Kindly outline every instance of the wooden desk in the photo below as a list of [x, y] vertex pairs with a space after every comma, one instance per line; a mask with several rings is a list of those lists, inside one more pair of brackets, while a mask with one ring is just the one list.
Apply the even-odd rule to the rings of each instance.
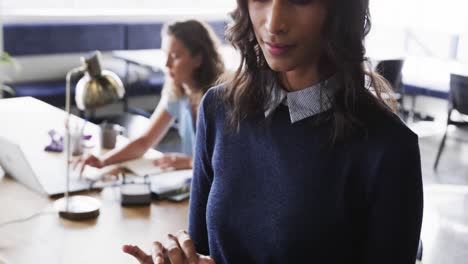
[[153, 240], [164, 240], [167, 233], [187, 228], [188, 218], [188, 202], [174, 203], [163, 201], [154, 201], [151, 206], [135, 208], [124, 207], [120, 205], [118, 188], [106, 188], [100, 193], [93, 193], [92, 195], [99, 198], [103, 204], [98, 219], [81, 222], [72, 222], [61, 218], [53, 210], [52, 206], [53, 200], [40, 196], [14, 181], [5, 177], [0, 183], [0, 222], [4, 222], [14, 219], [24, 218], [42, 211], [51, 213], [42, 215], [27, 221], [0, 227], [0, 263], [12, 263], [17, 264], [26, 263], [81, 263], [133, 263], [132, 258], [121, 252], [121, 246], [126, 243], [139, 245], [148, 250]]
[[[58, 213], [53, 212], [53, 200], [30, 190], [10, 178], [0, 178], [0, 223], [16, 219], [28, 217], [39, 212], [50, 212], [27, 221], [0, 227], [0, 263], [12, 263], [16, 264], [33, 263], [134, 263], [132, 258], [121, 252], [121, 246], [126, 243], [137, 244], [148, 250], [153, 240], [163, 240], [167, 233], [188, 228], [188, 202], [176, 203], [161, 201], [154, 201], [149, 207], [127, 208], [120, 205], [119, 188], [107, 188], [100, 192], [94, 192], [89, 194], [100, 199], [102, 203], [100, 215], [97, 219], [83, 222], [73, 222], [59, 218]], [[29, 112], [26, 108], [35, 109], [38, 115], [45, 115], [54, 118], [58, 117], [57, 124], [63, 124], [64, 112], [31, 98], [0, 99], [0, 120], [2, 120], [2, 135], [6, 134], [13, 138], [26, 136], [23, 140], [28, 141], [28, 137], [44, 137], [43, 133], [37, 129], [44, 124], [40, 120], [29, 124], [23, 122], [22, 115], [14, 113], [13, 109], [19, 105], [23, 108], [23, 113]], [[25, 130], [15, 132], [7, 122], [15, 122]], [[96, 126], [90, 125], [89, 129], [94, 130]], [[45, 146], [38, 144], [40, 151]], [[51, 111], [49, 116], [47, 111]]]

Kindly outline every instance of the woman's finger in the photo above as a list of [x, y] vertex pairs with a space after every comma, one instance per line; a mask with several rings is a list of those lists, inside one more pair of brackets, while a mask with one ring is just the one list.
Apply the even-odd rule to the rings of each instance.
[[200, 255], [199, 258], [198, 264], [215, 264], [215, 262], [213, 258], [209, 256], [204, 256]]
[[183, 264], [184, 262], [184, 256], [182, 251], [179, 245], [176, 237], [170, 234], [168, 234], [168, 238], [164, 246], [167, 250], [167, 256], [169, 257], [171, 264]]
[[79, 166], [80, 166], [80, 176], [82, 174], [85, 169], [86, 165], [87, 164], [83, 161], [84, 162], [81, 162]]
[[73, 164], [73, 165], [72, 169], [75, 170], [78, 166], [79, 165], [80, 165], [83, 159], [80, 157], [78, 158], [72, 162]]
[[157, 166], [161, 168], [160, 169], [164, 170], [170, 168], [171, 166], [172, 165], [167, 162], [163, 163], [159, 163], [161, 164]]
[[194, 244], [191, 238], [186, 231], [182, 230], [178, 231], [176, 235], [177, 237], [178, 242], [185, 256], [188, 263], [197, 263], [198, 261], [198, 255], [195, 248]]
[[154, 264], [164, 264], [164, 249], [161, 243], [157, 241], [155, 241], [154, 243], [153, 241], [152, 253], [152, 257]]
[[142, 264], [151, 264], [153, 263], [152, 258], [150, 255], [148, 255], [142, 250], [137, 246], [128, 245], [124, 245], [122, 248], [123, 251], [128, 254], [133, 256], [134, 257]]
[[156, 159], [153, 161], [153, 164], [157, 166], [161, 166], [161, 165], [170, 161], [170, 157], [166, 155], [163, 156], [163, 157]]
[[171, 168], [175, 168], [175, 164], [172, 162], [168, 162], [163, 164], [159, 167], [163, 170], [169, 169]]
[[84, 173], [83, 172], [87, 165], [88, 166], [95, 166], [95, 164], [94, 157], [89, 157], [80, 161], [80, 174]]

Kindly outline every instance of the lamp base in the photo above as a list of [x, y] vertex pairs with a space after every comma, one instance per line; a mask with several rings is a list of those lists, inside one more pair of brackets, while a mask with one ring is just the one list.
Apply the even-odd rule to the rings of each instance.
[[82, 196], [78, 195], [68, 197], [68, 209], [67, 206], [67, 198], [65, 197], [57, 200], [54, 204], [54, 208], [59, 211], [59, 216], [66, 219], [79, 221], [84, 220], [95, 218], [99, 215], [101, 205], [100, 201], [95, 198], [87, 196]]

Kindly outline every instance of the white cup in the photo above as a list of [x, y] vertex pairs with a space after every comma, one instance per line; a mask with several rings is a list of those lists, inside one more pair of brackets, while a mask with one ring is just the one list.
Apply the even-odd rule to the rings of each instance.
[[73, 156], [78, 156], [83, 154], [84, 149], [84, 145], [83, 134], [82, 135], [81, 131], [76, 130], [73, 130], [71, 131], [70, 132], [70, 146], [71, 152]]

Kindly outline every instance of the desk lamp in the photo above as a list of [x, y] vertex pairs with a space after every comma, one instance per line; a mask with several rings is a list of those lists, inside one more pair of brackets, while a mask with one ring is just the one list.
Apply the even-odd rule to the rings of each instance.
[[101, 53], [98, 50], [81, 59], [83, 65], [75, 68], [69, 71], [66, 76], [66, 110], [67, 114], [66, 123], [66, 135], [65, 139], [66, 149], [66, 191], [64, 197], [56, 201], [54, 205], [61, 217], [71, 220], [84, 220], [97, 217], [99, 215], [100, 203], [98, 199], [88, 196], [79, 195], [69, 196], [70, 171], [70, 120], [71, 116], [70, 109], [70, 86], [72, 74], [82, 73], [86, 74], [77, 82], [75, 96], [76, 105], [81, 110], [90, 109], [109, 104], [117, 101], [123, 97], [125, 92], [123, 84], [119, 77], [114, 73], [106, 70], [102, 70], [100, 62]]

